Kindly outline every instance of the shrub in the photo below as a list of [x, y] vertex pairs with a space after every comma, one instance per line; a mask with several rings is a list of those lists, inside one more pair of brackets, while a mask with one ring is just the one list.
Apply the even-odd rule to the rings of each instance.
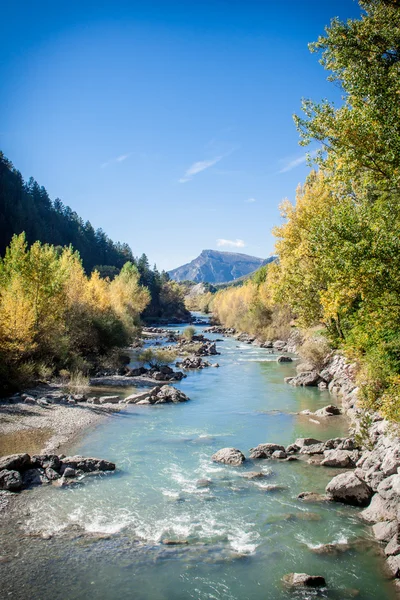
[[312, 365], [315, 370], [319, 371], [323, 368], [327, 358], [331, 351], [328, 341], [322, 335], [317, 337], [310, 337], [300, 346], [299, 351], [300, 356], [308, 363]]
[[88, 392], [89, 388], [89, 378], [81, 372], [76, 371], [71, 374], [70, 379], [66, 387], [69, 392], [75, 394], [83, 394]]
[[192, 326], [188, 326], [183, 332], [182, 335], [184, 339], [188, 341], [192, 341], [193, 337], [195, 334], [196, 329]]

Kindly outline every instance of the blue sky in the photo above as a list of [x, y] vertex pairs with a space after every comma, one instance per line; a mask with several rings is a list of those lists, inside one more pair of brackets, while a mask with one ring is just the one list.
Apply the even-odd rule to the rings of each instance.
[[318, 37], [334, 15], [344, 19], [358, 17], [360, 10], [354, 0], [289, 0], [285, 2], [270, 0], [101, 1], [59, 2], [40, 0], [13, 1], [3, 5], [0, 27], [0, 81], [0, 148], [26, 178], [32, 175], [54, 198], [58, 196], [97, 228], [102, 227], [112, 239], [128, 242], [137, 256], [143, 252], [160, 268], [171, 269], [191, 260], [205, 248], [238, 251], [266, 258], [273, 250], [272, 226], [280, 222], [278, 206], [284, 196], [294, 200], [297, 184], [305, 180], [308, 170], [291, 115], [300, 110], [301, 97], [340, 99], [340, 91], [326, 81], [327, 74], [306, 46]]

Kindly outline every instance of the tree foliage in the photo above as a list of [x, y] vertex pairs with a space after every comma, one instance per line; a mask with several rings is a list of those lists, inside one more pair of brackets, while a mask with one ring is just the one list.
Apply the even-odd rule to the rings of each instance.
[[129, 262], [124, 265], [119, 275], [112, 280], [102, 279], [95, 270], [89, 277], [85, 274], [79, 254], [70, 247], [60, 250], [52, 246], [38, 242], [29, 247], [24, 234], [13, 237], [4, 258], [0, 260], [0, 360], [3, 385], [17, 385], [27, 371], [24, 365], [30, 365], [29, 374], [33, 379], [46, 364], [55, 373], [61, 369], [73, 371], [89, 369], [93, 360], [115, 348], [123, 347], [132, 341], [140, 321], [140, 316], [149, 302], [149, 291], [139, 283], [139, 274], [136, 266]]

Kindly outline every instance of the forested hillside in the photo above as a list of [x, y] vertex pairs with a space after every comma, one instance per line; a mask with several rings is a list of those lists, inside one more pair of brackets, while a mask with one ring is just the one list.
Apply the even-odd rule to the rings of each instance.
[[239, 288], [225, 290], [218, 293], [211, 304], [221, 323], [258, 333], [262, 337], [288, 334], [293, 317], [298, 328], [319, 328], [334, 348], [339, 348], [358, 364], [358, 382], [365, 405], [382, 411], [389, 418], [400, 420], [400, 9], [394, 0], [365, 0], [359, 3], [365, 12], [361, 18], [344, 23], [334, 19], [323, 37], [310, 46], [311, 51], [319, 54], [321, 63], [329, 73], [328, 79], [343, 91], [343, 103], [339, 108], [327, 101], [316, 103], [310, 100], [303, 101], [303, 116], [295, 118], [303, 146], [316, 141], [320, 148], [315, 159], [319, 172], [312, 171], [304, 185], [299, 187], [295, 205], [285, 200], [281, 207], [284, 223], [275, 229], [277, 261], [268, 266], [264, 281], [251, 281]]
[[25, 232], [26, 238], [29, 244], [39, 241], [57, 246], [67, 246], [71, 244], [80, 254], [85, 269], [88, 274], [98, 265], [106, 265], [120, 269], [125, 262], [133, 260], [132, 252], [128, 244], [114, 243], [102, 229], [95, 230], [89, 221], [84, 222], [79, 215], [69, 207], [64, 205], [60, 199], [51, 200], [45, 188], [41, 186], [31, 177], [28, 182], [24, 181], [20, 172], [14, 168], [11, 162], [0, 151], [0, 255], [4, 256], [5, 250], [14, 234]]

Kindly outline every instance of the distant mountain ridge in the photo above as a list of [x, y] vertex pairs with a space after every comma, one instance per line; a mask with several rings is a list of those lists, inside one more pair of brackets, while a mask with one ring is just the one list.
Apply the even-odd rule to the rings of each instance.
[[222, 283], [233, 281], [239, 277], [246, 275], [256, 270], [263, 265], [269, 263], [274, 258], [264, 259], [240, 253], [216, 251], [207, 249], [202, 251], [200, 255], [195, 259], [188, 263], [170, 271], [169, 272], [170, 277], [176, 281], [190, 280], [195, 282]]

